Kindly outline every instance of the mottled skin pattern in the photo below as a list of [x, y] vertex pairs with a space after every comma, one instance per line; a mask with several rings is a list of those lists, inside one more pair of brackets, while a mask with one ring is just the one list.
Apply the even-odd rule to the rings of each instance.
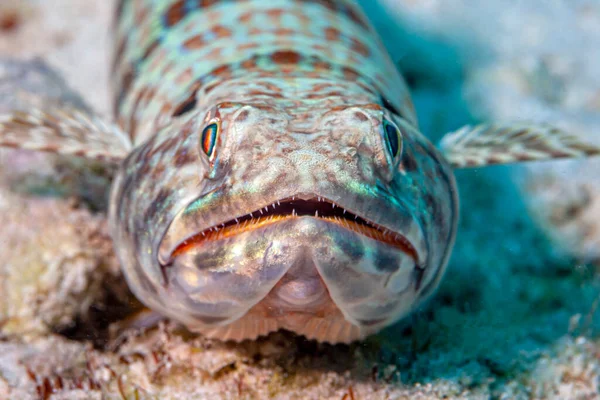
[[[430, 142], [419, 133], [407, 88], [361, 10], [349, 0], [130, 0], [119, 4], [117, 24], [115, 111], [120, 127], [131, 135], [135, 148], [123, 163], [112, 188], [110, 221], [118, 255], [132, 290], [147, 306], [209, 336], [237, 340], [252, 338], [282, 327], [321, 341], [344, 342], [360, 339], [402, 318], [431, 293], [441, 277], [454, 240], [457, 218], [456, 187], [451, 169]], [[321, 216], [295, 214], [268, 221], [281, 200], [310, 207], [320, 204], [370, 222], [386, 237], [401, 237], [410, 242], [413, 252], [358, 232], [354, 221], [336, 222]], [[202, 130], [213, 120], [220, 120], [220, 132], [212, 161], [200, 147]], [[402, 134], [402, 152], [395, 158], [385, 141], [384, 119], [395, 125]], [[240, 222], [233, 234], [221, 225], [253, 215], [248, 229]], [[207, 239], [189, 246], [184, 243], [204, 233]]]

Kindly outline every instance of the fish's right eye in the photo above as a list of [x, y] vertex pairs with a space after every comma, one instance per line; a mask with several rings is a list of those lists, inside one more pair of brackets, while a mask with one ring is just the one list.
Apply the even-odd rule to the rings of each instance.
[[211, 162], [214, 158], [216, 153], [216, 146], [218, 139], [220, 131], [220, 121], [213, 121], [206, 126], [203, 130], [201, 136], [201, 147], [203, 151], [208, 157]]

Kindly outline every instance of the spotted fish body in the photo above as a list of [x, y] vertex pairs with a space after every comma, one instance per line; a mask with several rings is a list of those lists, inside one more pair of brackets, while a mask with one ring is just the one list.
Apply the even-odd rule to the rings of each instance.
[[131, 290], [150, 308], [210, 337], [236, 340], [251, 339], [282, 328], [322, 341], [348, 342], [362, 338], [404, 317], [434, 291], [443, 273], [454, 242], [458, 213], [457, 194], [452, 168], [600, 154], [600, 149], [558, 130], [521, 124], [467, 127], [445, 137], [438, 150], [419, 132], [408, 90], [362, 10], [351, 0], [123, 0], [118, 4], [116, 21], [114, 125], [82, 110], [63, 109], [31, 110], [0, 116], [0, 145], [103, 160], [120, 166], [112, 185], [109, 216], [115, 248]]
[[[356, 340], [402, 317], [435, 286], [446, 262], [456, 226], [455, 184], [449, 167], [430, 143], [415, 131], [416, 119], [406, 86], [361, 10], [351, 1], [300, 0], [140, 1], [123, 2], [119, 14], [116, 74], [118, 78], [116, 103], [117, 119], [139, 147], [128, 157], [114, 187], [111, 221], [128, 280], [138, 297], [154, 309], [208, 335], [234, 339], [251, 338], [282, 328], [331, 342]], [[217, 118], [221, 129], [213, 161], [199, 147], [204, 127]], [[403, 132], [403, 153], [398, 160], [387, 149], [384, 120]]]

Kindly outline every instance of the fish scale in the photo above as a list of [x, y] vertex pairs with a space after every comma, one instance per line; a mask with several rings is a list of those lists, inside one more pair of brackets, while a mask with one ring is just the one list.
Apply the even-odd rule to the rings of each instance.
[[471, 125], [445, 135], [438, 148], [419, 132], [407, 87], [359, 6], [348, 0], [122, 0], [117, 7], [114, 61], [114, 123], [89, 110], [58, 102], [39, 109], [32, 107], [0, 116], [0, 146], [49, 152], [99, 161], [117, 171], [112, 179], [108, 215], [115, 252], [131, 291], [152, 310], [211, 338], [241, 341], [284, 329], [321, 341], [333, 343], [357, 341], [401, 319], [425, 301], [439, 284], [454, 244], [458, 217], [458, 198], [453, 169], [507, 163], [600, 155], [600, 148], [553, 127], [520, 123]]

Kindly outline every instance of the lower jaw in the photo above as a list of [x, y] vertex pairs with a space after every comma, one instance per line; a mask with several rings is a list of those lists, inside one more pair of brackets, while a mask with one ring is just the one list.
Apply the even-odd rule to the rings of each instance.
[[196, 326], [187, 326], [191, 330], [200, 333], [207, 337], [221, 340], [238, 342], [246, 340], [253, 340], [277, 331], [281, 329], [290, 331], [298, 335], [302, 335], [309, 339], [332, 344], [343, 343], [347, 344], [361, 339], [380, 330], [380, 327], [357, 326], [346, 320], [342, 313], [331, 299], [327, 293], [321, 301], [314, 303], [303, 309], [293, 306], [286, 306], [272, 292], [241, 318], [225, 326], [211, 327], [200, 324]]

